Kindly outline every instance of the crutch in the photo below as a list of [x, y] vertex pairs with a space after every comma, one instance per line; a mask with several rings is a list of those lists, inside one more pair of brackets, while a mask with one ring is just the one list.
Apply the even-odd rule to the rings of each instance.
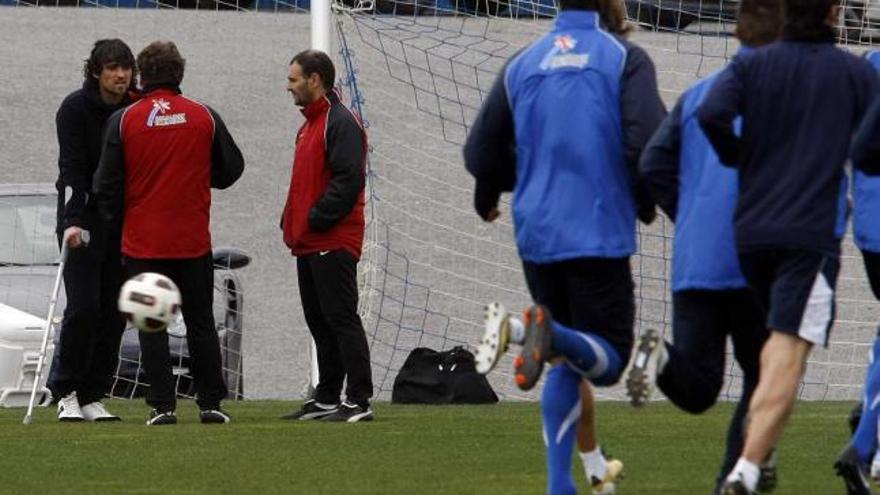
[[[32, 421], [32, 416], [37, 390], [41, 381], [43, 368], [46, 357], [49, 337], [52, 329], [56, 306], [65, 265], [68, 257], [69, 247], [66, 241], [62, 241], [60, 260], [52, 294], [50, 301], [48, 313], [39, 355], [39, 359], [29, 400], [27, 412], [23, 420], [23, 424], [30, 424]], [[87, 245], [89, 241], [89, 235], [88, 231], [82, 231], [82, 242]]]

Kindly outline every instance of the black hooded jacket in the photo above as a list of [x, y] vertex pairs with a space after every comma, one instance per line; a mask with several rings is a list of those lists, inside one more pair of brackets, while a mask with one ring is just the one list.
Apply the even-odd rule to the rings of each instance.
[[108, 105], [101, 100], [97, 80], [90, 77], [85, 80], [82, 87], [68, 95], [63, 101], [56, 114], [56, 127], [59, 146], [59, 175], [55, 185], [58, 191], [57, 227], [59, 233], [71, 226], [77, 226], [88, 230], [95, 227], [98, 218], [96, 205], [88, 200], [91, 194], [92, 180], [100, 157], [104, 125], [115, 111], [128, 105], [130, 101], [127, 96], [119, 105]]

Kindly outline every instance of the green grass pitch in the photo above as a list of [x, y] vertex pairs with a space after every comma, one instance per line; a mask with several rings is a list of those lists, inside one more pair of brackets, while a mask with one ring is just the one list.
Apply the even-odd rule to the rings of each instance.
[[[375, 403], [376, 422], [349, 424], [282, 421], [277, 417], [298, 407], [300, 403], [275, 401], [228, 402], [226, 407], [235, 418], [231, 425], [198, 425], [195, 404], [186, 401], [178, 405], [179, 425], [147, 428], [143, 423], [148, 409], [141, 401], [110, 401], [108, 408], [124, 417], [124, 422], [109, 424], [57, 424], [53, 408], [38, 409], [33, 425], [21, 425], [23, 409], [0, 409], [0, 494], [75, 493], [114, 494], [543, 494], [545, 479], [538, 403], [506, 403], [490, 406], [400, 406]], [[686, 415], [666, 403], [652, 404], [638, 411], [625, 404], [604, 402], [597, 405], [602, 446], [625, 463], [626, 478], [618, 487], [618, 495], [710, 494], [724, 443], [724, 434], [732, 406], [724, 402], [702, 416]], [[780, 446], [780, 484], [776, 494], [834, 494], [846, 492], [830, 466], [849, 436], [846, 419], [851, 403], [799, 403]], [[579, 461], [574, 464], [582, 493], [588, 493]]]

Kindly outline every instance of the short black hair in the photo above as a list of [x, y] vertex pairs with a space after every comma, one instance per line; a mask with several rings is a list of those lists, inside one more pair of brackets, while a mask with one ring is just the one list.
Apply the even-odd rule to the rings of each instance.
[[738, 38], [744, 45], [756, 47], [765, 45], [777, 41], [782, 31], [783, 15], [783, 5], [781, 0], [742, 0], [737, 11], [737, 22], [736, 33]]
[[833, 29], [825, 23], [830, 9], [838, 4], [838, 0], [785, 0], [785, 28], [786, 32], [797, 36], [803, 36], [807, 37], [821, 35]]
[[137, 61], [142, 84], [146, 86], [165, 85], [179, 85], [183, 79], [186, 61], [181, 55], [175, 44], [170, 41], [153, 41], [138, 54]]
[[559, 10], [591, 10], [598, 11], [598, 0], [558, 0], [558, 6]]
[[322, 51], [316, 50], [305, 50], [295, 55], [289, 65], [296, 63], [301, 67], [305, 77], [309, 77], [313, 74], [317, 73], [321, 79], [323, 86], [326, 91], [332, 91], [335, 81], [335, 68], [332, 61], [328, 55]]
[[135, 60], [131, 50], [126, 43], [119, 39], [115, 38], [111, 39], [101, 39], [96, 41], [90, 54], [89, 58], [84, 61], [83, 75], [86, 80], [100, 75], [105, 65], [110, 64], [117, 64], [121, 67], [135, 69]]

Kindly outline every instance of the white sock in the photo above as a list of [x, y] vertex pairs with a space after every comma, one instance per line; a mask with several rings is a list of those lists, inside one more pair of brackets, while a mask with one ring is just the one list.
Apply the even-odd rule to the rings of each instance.
[[728, 481], [732, 481], [741, 480], [745, 485], [748, 490], [753, 492], [756, 490], [757, 484], [760, 474], [760, 468], [758, 465], [754, 464], [742, 457], [741, 457], [727, 478]]
[[592, 482], [590, 477], [594, 477], [603, 480], [606, 474], [607, 469], [606, 460], [599, 446], [597, 445], [594, 450], [586, 452], [578, 452], [582, 460], [588, 481]]
[[511, 342], [518, 344], [522, 344], [525, 340], [525, 327], [523, 323], [518, 317], [509, 316], [510, 332], [510, 338]]

